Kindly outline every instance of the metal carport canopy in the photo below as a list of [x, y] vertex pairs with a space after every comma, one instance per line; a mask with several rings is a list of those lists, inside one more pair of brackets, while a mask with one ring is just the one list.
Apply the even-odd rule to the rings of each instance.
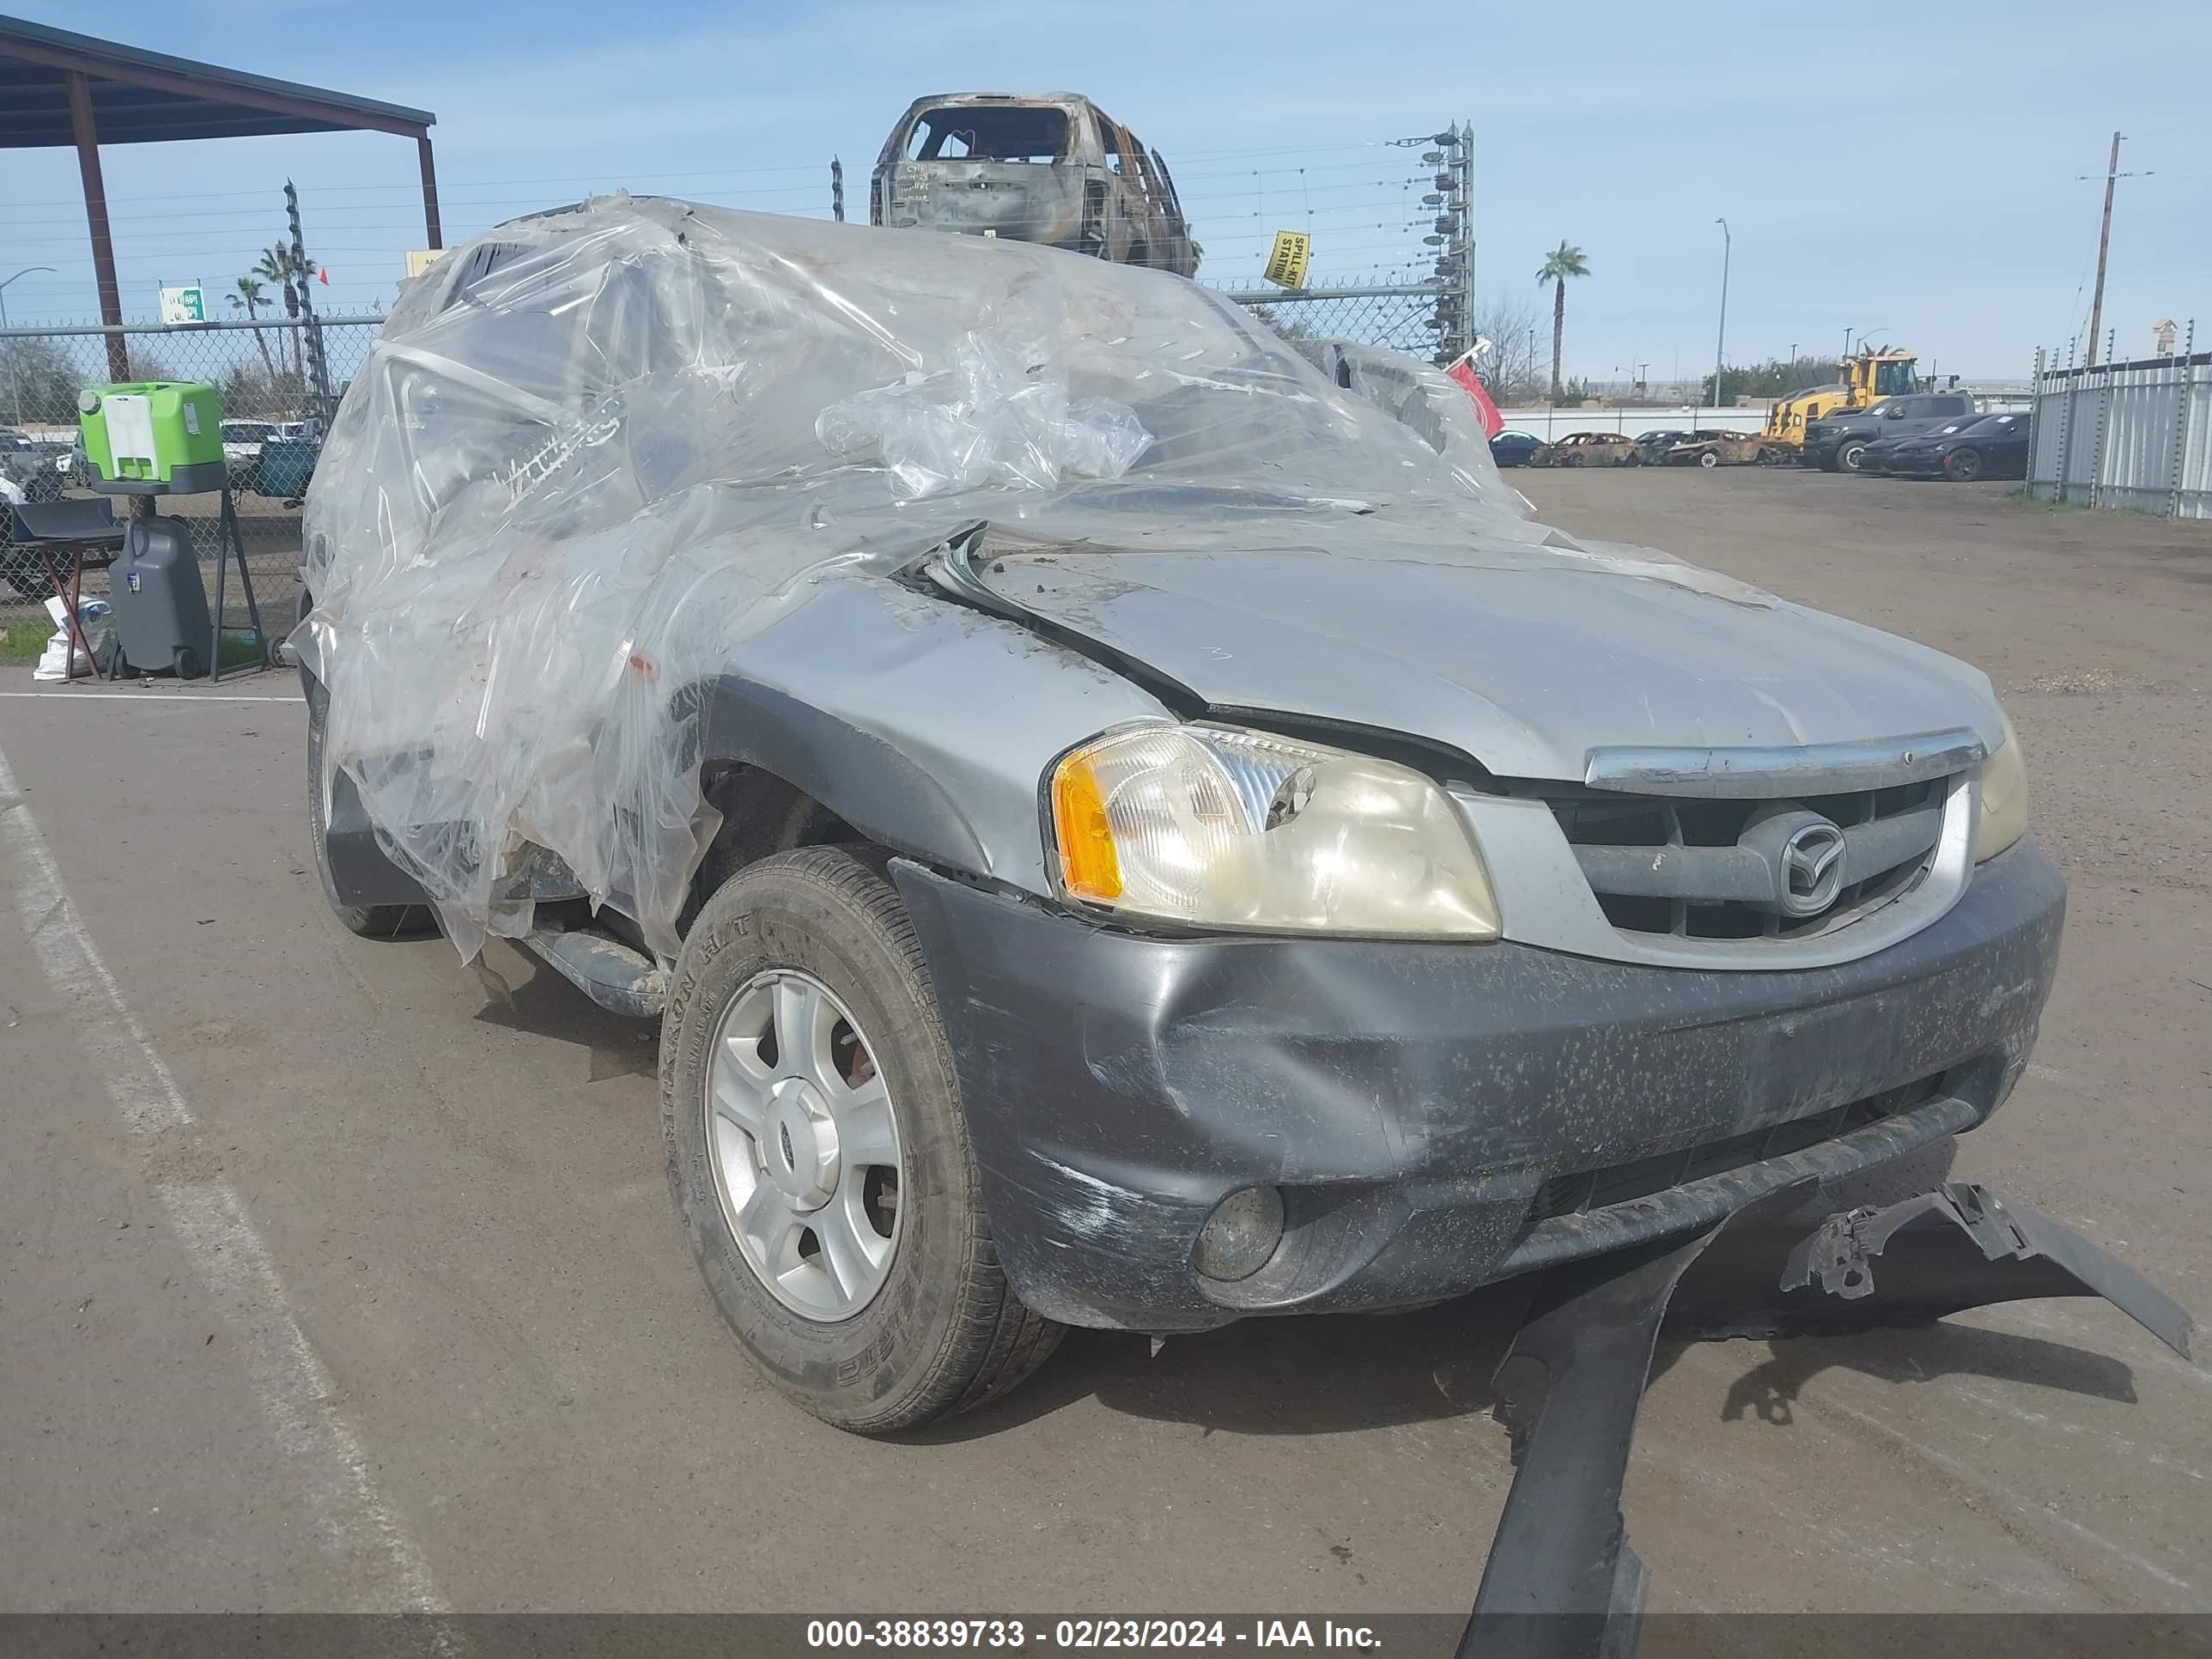
[[[374, 131], [416, 139], [420, 163], [428, 247], [443, 246], [429, 129], [436, 118], [431, 112], [156, 53], [10, 17], [0, 16], [0, 149], [75, 147], [78, 154], [103, 323], [118, 327], [124, 320], [98, 151], [100, 145], [342, 131]], [[119, 353], [119, 337], [110, 335], [112, 357]]]

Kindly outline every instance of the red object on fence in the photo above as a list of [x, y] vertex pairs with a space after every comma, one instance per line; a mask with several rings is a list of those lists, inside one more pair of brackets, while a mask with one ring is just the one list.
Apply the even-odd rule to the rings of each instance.
[[1484, 428], [1486, 437], [1496, 437], [1504, 426], [1502, 416], [1473, 368], [1472, 353], [1468, 353], [1453, 362], [1446, 372], [1449, 377], [1466, 389], [1474, 404]]

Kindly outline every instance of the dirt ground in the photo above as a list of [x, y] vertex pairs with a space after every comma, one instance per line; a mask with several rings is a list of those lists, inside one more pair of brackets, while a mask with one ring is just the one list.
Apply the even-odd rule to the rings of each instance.
[[[1406, 1317], [1265, 1321], [1167, 1342], [1079, 1332], [1024, 1390], [936, 1434], [888, 1445], [848, 1438], [785, 1406], [743, 1362], [688, 1260], [664, 1187], [651, 1039], [498, 944], [482, 975], [441, 942], [367, 944], [340, 933], [324, 909], [305, 841], [297, 693], [276, 677], [186, 692], [33, 689], [15, 669], [0, 685], [0, 1609], [759, 1609], [792, 1612], [1464, 1611], [1510, 1473], [1486, 1383], [1505, 1334], [1483, 1297]], [[2212, 1309], [2212, 527], [2016, 505], [1999, 485], [1964, 489], [1753, 470], [1510, 475], [1568, 530], [1653, 544], [1978, 661], [1996, 682], [2030, 756], [2035, 831], [2073, 878], [2066, 956], [2035, 1065], [2009, 1106], [1958, 1150], [1959, 1171], [2028, 1200], [2128, 1259], [2201, 1314]], [[1626, 1503], [1658, 1610], [2212, 1609], [2212, 1382], [2100, 1304], [2049, 1301], [1985, 1311], [1920, 1334], [1662, 1351]]]

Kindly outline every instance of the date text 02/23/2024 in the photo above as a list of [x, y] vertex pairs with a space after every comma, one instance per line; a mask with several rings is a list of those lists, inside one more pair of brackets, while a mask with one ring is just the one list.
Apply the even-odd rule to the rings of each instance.
[[1248, 1620], [1092, 1617], [1039, 1620], [998, 1618], [855, 1619], [809, 1620], [805, 1631], [806, 1645], [811, 1649], [929, 1648], [1018, 1649], [1033, 1646], [1065, 1650], [1188, 1648], [1323, 1648], [1371, 1651], [1380, 1645], [1370, 1626], [1302, 1618]]

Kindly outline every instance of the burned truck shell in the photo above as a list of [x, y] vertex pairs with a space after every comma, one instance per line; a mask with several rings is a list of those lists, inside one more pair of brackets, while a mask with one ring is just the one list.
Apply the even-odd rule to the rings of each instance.
[[1192, 239], [1165, 162], [1084, 96], [1067, 93], [1026, 94], [938, 94], [917, 100], [896, 125], [881, 154], [872, 180], [871, 220], [877, 226], [933, 229], [1050, 245], [1112, 261], [1194, 276], [1200, 250]]

